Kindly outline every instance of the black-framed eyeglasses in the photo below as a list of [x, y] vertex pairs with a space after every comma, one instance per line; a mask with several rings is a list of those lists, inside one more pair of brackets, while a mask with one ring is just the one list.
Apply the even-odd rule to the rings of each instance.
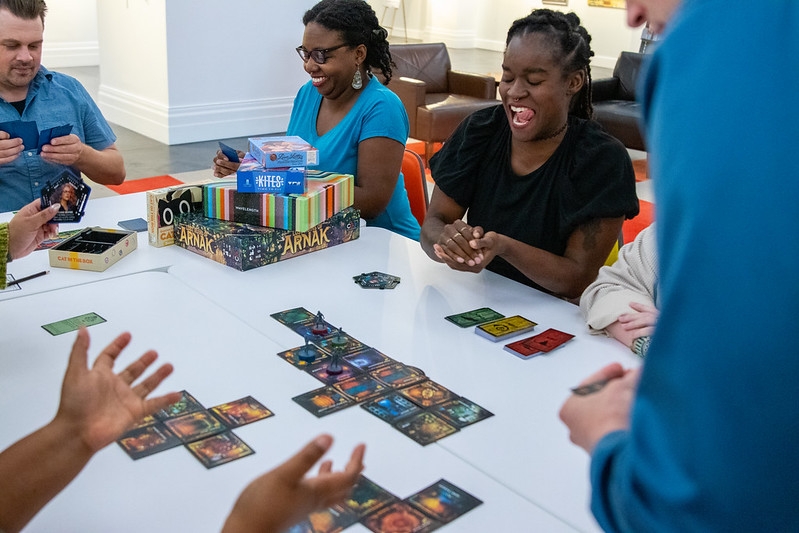
[[318, 64], [324, 64], [328, 58], [327, 54], [340, 48], [347, 46], [347, 42], [333, 47], [323, 49], [318, 49], [308, 50], [301, 46], [297, 47], [296, 50], [303, 61], [307, 63], [308, 59], [313, 59]]

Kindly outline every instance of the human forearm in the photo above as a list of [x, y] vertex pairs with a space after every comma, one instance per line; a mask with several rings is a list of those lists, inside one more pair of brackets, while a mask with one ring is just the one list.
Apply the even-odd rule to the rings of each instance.
[[93, 453], [80, 439], [75, 429], [55, 419], [50, 423], [14, 444], [0, 454], [0, 477], [3, 481], [0, 485], [0, 530], [9, 533], [21, 530], [41, 508], [72, 480], [92, 457]]
[[113, 146], [99, 151], [84, 144], [79, 157], [75, 163], [76, 167], [94, 182], [106, 185], [118, 185], [124, 182], [126, 174], [124, 163], [121, 153]]

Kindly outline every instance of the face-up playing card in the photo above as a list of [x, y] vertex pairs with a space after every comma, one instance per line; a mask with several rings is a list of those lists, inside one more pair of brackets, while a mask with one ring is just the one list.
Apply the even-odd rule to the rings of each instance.
[[208, 411], [202, 410], [178, 417], [165, 420], [164, 423], [173, 433], [185, 443], [192, 442], [221, 432], [227, 429], [223, 424]]
[[370, 273], [363, 273], [353, 277], [354, 281], [363, 288], [378, 289], [393, 289], [400, 283], [401, 279], [399, 277], [384, 273], [375, 271]]
[[335, 507], [349, 512], [357, 518], [360, 518], [373, 511], [394, 502], [398, 501], [397, 497], [371, 480], [361, 475], [355, 485], [351, 493], [350, 497], [341, 504], [336, 505]]
[[397, 393], [393, 392], [377, 398], [375, 398], [360, 405], [362, 408], [391, 424], [393, 424], [403, 418], [421, 411], [419, 407], [403, 396]]
[[246, 397], [235, 401], [222, 404], [211, 408], [210, 411], [218, 418], [229, 428], [234, 428], [273, 416], [274, 413], [251, 396]]
[[[308, 527], [307, 531], [310, 533], [339, 533], [357, 522], [357, 518], [351, 513], [342, 510], [336, 507], [310, 513], [307, 518]], [[293, 528], [290, 533], [295, 531]]]
[[487, 322], [503, 318], [505, 316], [487, 307], [481, 308], [466, 312], [453, 315], [445, 316], [445, 319], [457, 325], [462, 328], [466, 328]]
[[58, 321], [53, 323], [42, 325], [42, 328], [52, 335], [55, 336], [77, 330], [81, 327], [87, 327], [106, 322], [104, 318], [93, 312]]
[[444, 523], [448, 523], [483, 503], [482, 501], [446, 480], [442, 479], [432, 485], [407, 498], [408, 503], [430, 516]]
[[396, 502], [368, 515], [361, 520], [362, 524], [374, 533], [394, 532], [411, 533], [427, 533], [439, 528], [442, 524], [419, 511], [406, 502]]
[[354, 405], [354, 401], [344, 394], [332, 387], [328, 386], [313, 390], [295, 397], [291, 399], [319, 418], [323, 417], [350, 406]]
[[155, 423], [150, 425], [134, 429], [128, 432], [120, 438], [117, 442], [120, 446], [131, 458], [135, 460], [178, 446], [182, 444], [181, 440], [173, 434], [161, 423]]
[[551, 328], [535, 336], [528, 339], [528, 345], [537, 349], [543, 352], [548, 352], [560, 346], [573, 338], [575, 336], [573, 335]]
[[426, 379], [425, 375], [413, 368], [398, 362], [394, 362], [382, 366], [375, 369], [370, 372], [371, 375], [389, 386], [393, 388], [401, 388], [418, 382]]
[[271, 314], [270, 316], [279, 322], [287, 326], [291, 327], [293, 324], [306, 322], [310, 320], [314, 319], [315, 315], [303, 307], [299, 307]]
[[384, 393], [390, 389], [383, 384], [366, 374], [362, 374], [347, 380], [336, 383], [334, 387], [353, 399], [357, 402], [360, 402]]
[[[302, 369], [306, 369], [311, 365], [329, 357], [329, 355], [311, 343], [306, 346], [303, 346], [280, 352], [277, 355], [296, 367]], [[313, 354], [313, 361], [307, 361], [300, 357], [302, 355], [309, 358]]]
[[530, 359], [542, 353], [535, 344], [530, 342], [535, 337], [529, 337], [505, 345], [503, 349], [511, 353], [524, 360]]
[[442, 403], [454, 397], [453, 393], [441, 385], [430, 380], [426, 380], [419, 383], [400, 390], [399, 392], [421, 407], [425, 408]]
[[313, 343], [329, 353], [331, 353], [338, 342], [342, 345], [341, 355], [348, 355], [367, 348], [364, 344], [349, 335], [338, 330], [336, 330], [328, 336], [320, 339], [313, 339]]
[[254, 450], [233, 433], [229, 431], [187, 444], [187, 447], [206, 468], [211, 468], [254, 454]]
[[181, 416], [205, 409], [190, 393], [183, 389], [181, 399], [166, 408], [156, 412], [155, 417], [160, 420], [164, 420]]
[[475, 333], [488, 339], [495, 342], [531, 331], [537, 324], [519, 315], [509, 317], [500, 319], [475, 326]]
[[465, 398], [456, 398], [435, 406], [433, 410], [439, 415], [457, 427], [462, 428], [494, 415], [491, 412]]
[[359, 369], [345, 362], [340, 362], [341, 372], [336, 374], [331, 374], [329, 371], [330, 364], [332, 363], [332, 358], [326, 358], [306, 368], [308, 373], [323, 383], [330, 385], [350, 379], [361, 373]]
[[43, 210], [53, 205], [61, 205], [60, 209], [52, 219], [53, 223], [68, 222], [80, 222], [84, 212], [84, 208], [91, 190], [81, 177], [76, 175], [69, 170], [64, 170], [59, 176], [45, 185], [41, 190], [41, 206]]
[[395, 424], [395, 428], [423, 446], [427, 445], [459, 431], [458, 428], [431, 412], [425, 411], [424, 411], [400, 420]]
[[365, 349], [343, 357], [346, 361], [364, 371], [368, 371], [377, 367], [393, 361], [393, 360], [384, 354], [373, 348], [369, 347]]

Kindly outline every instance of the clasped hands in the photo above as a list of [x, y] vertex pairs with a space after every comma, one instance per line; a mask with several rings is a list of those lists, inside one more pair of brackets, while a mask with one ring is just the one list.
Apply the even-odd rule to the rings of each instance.
[[492, 261], [495, 256], [501, 255], [499, 234], [492, 232], [485, 232], [481, 226], [472, 227], [461, 220], [457, 220], [450, 224], [446, 224], [442, 232], [433, 246], [436, 257], [453, 269], [462, 271], [479, 272]]

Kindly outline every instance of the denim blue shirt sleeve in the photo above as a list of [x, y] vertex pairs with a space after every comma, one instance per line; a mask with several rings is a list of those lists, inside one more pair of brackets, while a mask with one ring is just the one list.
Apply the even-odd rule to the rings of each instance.
[[799, 138], [799, 71], [785, 62], [799, 55], [799, 1], [775, 0], [754, 4], [749, 0], [687, 0], [653, 55], [638, 92], [644, 108], [650, 168], [657, 201], [657, 244], [660, 275], [660, 315], [633, 404], [629, 431], [611, 433], [599, 442], [592, 455], [592, 510], [605, 531], [668, 532], [799, 532], [799, 326], [799, 241], [794, 232], [799, 226], [796, 143]]
[[[41, 68], [29, 86], [24, 112], [21, 116], [10, 102], [0, 99], [0, 123], [19, 120], [35, 122], [39, 131], [67, 124], [72, 124], [72, 133], [76, 134], [83, 143], [97, 150], [103, 150], [115, 144], [116, 137], [87, 91], [75, 78]], [[41, 188], [49, 181], [57, 177], [64, 167], [44, 161], [37, 153], [37, 147], [26, 147], [17, 159], [0, 167], [0, 212], [14, 210], [39, 197]]]
[[[322, 97], [309, 81], [300, 89], [293, 106], [287, 134], [299, 136], [319, 150], [319, 169], [354, 175], [357, 184], [358, 145], [361, 141], [376, 137], [386, 137], [405, 145], [409, 132], [408, 118], [399, 98], [372, 76], [364, 88], [354, 106], [336, 126], [321, 136], [317, 134], [316, 124]], [[385, 228], [415, 240], [419, 238], [420, 227], [411, 211], [402, 173], [400, 174], [393, 194], [385, 211], [373, 219], [367, 220], [367, 224]]]

